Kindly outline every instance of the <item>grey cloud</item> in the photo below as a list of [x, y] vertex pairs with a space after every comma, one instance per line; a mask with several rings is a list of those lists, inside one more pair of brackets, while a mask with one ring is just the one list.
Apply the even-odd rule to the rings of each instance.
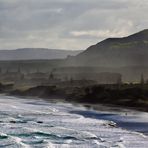
[[11, 48], [24, 47], [29, 45], [32, 46], [41, 46], [49, 48], [52, 48], [83, 49], [90, 45], [103, 39], [107, 37], [114, 36], [123, 36], [138, 31], [147, 27], [148, 23], [147, 19], [148, 7], [148, 1], [146, 0], [93, 0], [0, 0], [0, 49], [7, 48]]

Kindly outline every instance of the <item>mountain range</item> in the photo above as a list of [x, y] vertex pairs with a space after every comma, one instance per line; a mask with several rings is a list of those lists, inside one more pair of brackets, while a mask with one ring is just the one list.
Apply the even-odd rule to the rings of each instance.
[[74, 56], [80, 53], [82, 51], [74, 50], [60, 50], [54, 49], [38, 48], [20, 48], [22, 49], [10, 50], [0, 50], [0, 59], [1, 61], [6, 60], [4, 61], [11, 60], [41, 60], [58, 59], [63, 59], [67, 57], [68, 56]]
[[[46, 49], [40, 48], [28, 48], [13, 50], [0, 50], [0, 67], [3, 69], [17, 69], [21, 64], [21, 68], [27, 69], [35, 69], [46, 70], [53, 69], [59, 67], [70, 67], [69, 70], [74, 67], [81, 68], [90, 72], [109, 72], [118, 73], [122, 74], [124, 81], [132, 82], [139, 82], [142, 73], [146, 81], [148, 78], [148, 29], [144, 30], [129, 36], [121, 38], [109, 38], [87, 48], [86, 50], [82, 51], [55, 50]], [[26, 60], [24, 61], [15, 61], [16, 60]], [[52, 59], [61, 59], [59, 60], [50, 60]], [[40, 61], [44, 59], [46, 61]], [[13, 61], [10, 62], [10, 60], [15, 60]]]

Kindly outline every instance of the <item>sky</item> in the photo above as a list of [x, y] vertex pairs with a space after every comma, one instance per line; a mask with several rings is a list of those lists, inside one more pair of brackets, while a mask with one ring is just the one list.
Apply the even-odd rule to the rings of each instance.
[[131, 34], [139, 31], [148, 28], [148, 0], [0, 0], [0, 49], [5, 49], [28, 48], [41, 48], [58, 49], [77, 50], [81, 50], [85, 49], [91, 45], [97, 43], [102, 40], [106, 38], [113, 37], [120, 37], [127, 36]]

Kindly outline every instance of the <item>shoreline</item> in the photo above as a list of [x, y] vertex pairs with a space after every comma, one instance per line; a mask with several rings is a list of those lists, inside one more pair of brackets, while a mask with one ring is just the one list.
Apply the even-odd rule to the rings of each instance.
[[[88, 118], [91, 118], [101, 120], [106, 120], [110, 122], [111, 122], [109, 126], [115, 127], [127, 130], [132, 132], [136, 132], [142, 134], [146, 136], [148, 136], [148, 126], [146, 127], [147, 129], [146, 131], [142, 131], [143, 125], [146, 126], [145, 123], [142, 122], [141, 123], [140, 121], [138, 126], [136, 122], [127, 121], [126, 118], [129, 120], [128, 118], [131, 117], [133, 118], [135, 115], [136, 113], [137, 115], [140, 113], [146, 113], [148, 112], [143, 112], [127, 108], [119, 107], [111, 105], [97, 104], [96, 105], [85, 103], [69, 102], [65, 100], [59, 99], [51, 99], [35, 97], [23, 96], [16, 96], [8, 95], [11, 97], [15, 97], [19, 99], [29, 99], [38, 100], [42, 100], [48, 103], [48, 102], [51, 103], [69, 103], [73, 105], [73, 106], [80, 107], [80, 108], [83, 107], [87, 110], [82, 111], [78, 110], [73, 111], [75, 112], [69, 112], [72, 114], [78, 114]], [[125, 121], [120, 120], [121, 117], [125, 119]], [[135, 123], [136, 125], [137, 127], [136, 127], [132, 128]], [[3, 94], [4, 96], [8, 96], [7, 94]], [[139, 130], [134, 129], [134, 128], [138, 128]], [[147, 125], [148, 123], [148, 122], [146, 122]]]
[[[113, 108], [111, 109], [115, 108], [113, 109], [119, 108], [117, 109], [121, 108], [121, 110], [131, 110], [135, 111], [148, 112], [148, 108], [146, 107], [142, 108], [144, 107], [140, 107], [134, 106], [134, 107], [123, 105], [119, 104], [121, 105], [110, 103], [97, 103], [93, 104], [95, 103], [79, 102], [74, 100], [70, 101], [70, 100], [65, 98], [65, 97], [56, 96], [55, 99], [53, 96], [49, 97], [51, 96], [45, 97], [36, 96], [26, 95], [16, 95], [16, 94], [14, 95], [10, 93], [2, 93], [7, 96], [11, 96], [23, 98], [27, 99], [28, 97], [28, 99], [32, 98], [33, 99], [37, 99], [46, 100], [48, 102], [55, 102], [59, 101], [57, 102], [69, 103], [79, 105], [81, 105], [89, 109], [91, 108], [95, 110], [99, 110], [97, 111], [101, 110], [97, 107], [104, 106], [107, 108]], [[59, 98], [61, 99], [58, 99]]]
[[15, 87], [10, 88], [9, 86], [1, 84], [1, 93], [4, 92], [8, 94], [8, 95], [24, 97], [34, 97], [43, 98], [47, 100], [56, 100], [56, 99], [73, 103], [86, 104], [89, 108], [90, 104], [96, 109], [98, 104], [102, 104], [106, 106], [125, 108], [134, 110], [138, 110], [146, 112], [148, 112], [148, 84], [140, 85], [142, 84], [119, 84], [121, 85], [116, 84], [88, 85], [84, 86], [78, 85], [80, 86], [76, 86], [71, 83], [71, 85], [69, 84], [65, 86], [62, 86], [58, 84], [56, 85], [45, 85], [33, 86], [29, 86], [25, 89], [20, 88], [22, 87], [14, 88]]
[[[147, 108], [137, 107], [132, 107], [120, 105], [115, 104], [97, 103], [95, 104], [87, 103], [72, 101], [68, 101], [68, 100], [64, 98], [60, 99], [54, 98], [56, 99], [52, 98], [54, 97], [50, 98], [51, 97], [47, 98], [35, 96], [29, 96], [15, 95], [5, 94], [4, 92], [4, 96], [11, 96], [19, 98], [17, 97], [19, 97], [23, 99], [33, 99], [42, 100], [53, 103], [61, 102], [62, 103], [68, 103], [79, 106], [84, 106], [85, 108], [92, 109], [100, 111], [100, 107], [99, 109], [100, 105], [102, 108], [102, 106], [106, 108], [110, 108], [111, 110], [111, 108], [116, 111], [116, 110], [120, 109], [118, 110], [126, 110], [139, 111], [148, 113], [148, 109]], [[103, 111], [106, 109], [101, 108], [101, 111]]]
[[[80, 142], [86, 146], [83, 147], [87, 147], [90, 142], [90, 148], [94, 142], [95, 145], [97, 140], [99, 145], [103, 146], [116, 147], [120, 147], [120, 145], [127, 147], [140, 144], [140, 146], [147, 145], [147, 140], [148, 136], [146, 136], [140, 132], [136, 132], [133, 130], [129, 130], [120, 126], [114, 124], [113, 120], [102, 119], [99, 117], [106, 117], [112, 115], [105, 113], [106, 114], [100, 113], [98, 119], [94, 116], [97, 112], [88, 110], [85, 108], [67, 103], [69, 104], [63, 103], [56, 104], [54, 103], [49, 103], [44, 100], [35, 101], [38, 99], [24, 99], [26, 98], [21, 99], [16, 97], [8, 96], [1, 96], [0, 103], [0, 107], [2, 115], [1, 123], [2, 129], [1, 127], [1, 132], [7, 135], [8, 138], [4, 140], [12, 140], [9, 137], [19, 138], [22, 142], [26, 141], [29, 146], [35, 143], [33, 142], [37, 140], [37, 146], [41, 147], [45, 144], [39, 138], [45, 139], [48, 138], [50, 143], [51, 142], [54, 144], [59, 144], [59, 146], [70, 140], [74, 140], [71, 142]], [[83, 146], [78, 145], [82, 148]], [[5, 116], [7, 119], [6, 121]], [[14, 145], [14, 138], [13, 143]]]
[[95, 107], [96, 109], [96, 105], [101, 104], [108, 106], [118, 107], [141, 111], [148, 112], [148, 85], [146, 85], [144, 89], [141, 85], [132, 85], [134, 86], [127, 85], [123, 85], [119, 87], [118, 85], [93, 85], [95, 86], [78, 87], [74, 87], [68, 86], [70, 87], [50, 86], [38, 86], [29, 88], [26, 90], [17, 89], [13, 90], [7, 92], [8, 95], [24, 97], [30, 96], [28, 97], [34, 97], [43, 98], [47, 100], [52, 100], [56, 99], [66, 101], [71, 103], [87, 104]]

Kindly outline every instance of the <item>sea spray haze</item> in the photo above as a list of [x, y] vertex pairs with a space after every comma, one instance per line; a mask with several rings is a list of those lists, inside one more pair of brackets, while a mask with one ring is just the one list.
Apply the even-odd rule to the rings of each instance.
[[148, 15], [148, 1], [146, 0], [84, 0], [16, 0], [0, 0], [0, 147], [76, 147], [102, 147], [108, 148], [113, 147], [144, 148], [148, 147], [148, 82]]

